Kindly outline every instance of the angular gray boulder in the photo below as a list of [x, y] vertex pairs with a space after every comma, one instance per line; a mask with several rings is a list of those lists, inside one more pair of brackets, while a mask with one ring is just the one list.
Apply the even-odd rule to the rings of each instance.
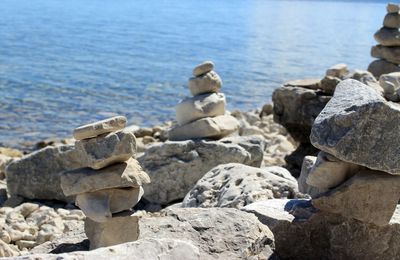
[[400, 140], [398, 137], [400, 130], [400, 105], [392, 102], [388, 102], [377, 92], [373, 89], [357, 81], [348, 79], [342, 82], [338, 85], [333, 97], [316, 119], [312, 128], [310, 139], [312, 144], [317, 148], [331, 154], [341, 160], [352, 163], [365, 166], [372, 169], [383, 171], [398, 175], [400, 174], [400, 161], [396, 160], [399, 154]]

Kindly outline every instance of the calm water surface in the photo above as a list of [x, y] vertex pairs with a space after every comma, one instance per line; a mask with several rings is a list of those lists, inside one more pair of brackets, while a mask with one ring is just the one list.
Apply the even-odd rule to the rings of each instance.
[[256, 109], [271, 100], [272, 91], [286, 80], [307, 77], [322, 77], [326, 68], [341, 61], [353, 68], [366, 69], [370, 61], [370, 48], [374, 43], [372, 35], [381, 26], [385, 11], [385, 1], [360, 2], [237, 0], [67, 0], [0, 0], [0, 144], [15, 146], [31, 141], [52, 137], [70, 137], [73, 128], [85, 123], [117, 114], [126, 115], [130, 124], [152, 125], [174, 118], [174, 106], [182, 98], [188, 95], [187, 82], [194, 64], [209, 58], [216, 63], [216, 70], [224, 80], [223, 91], [227, 96], [229, 109]]

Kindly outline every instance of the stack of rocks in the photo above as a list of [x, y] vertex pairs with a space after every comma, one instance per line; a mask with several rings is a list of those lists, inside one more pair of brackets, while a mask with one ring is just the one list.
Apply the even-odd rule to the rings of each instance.
[[189, 88], [193, 97], [182, 100], [176, 107], [176, 117], [178, 125], [170, 130], [169, 135], [169, 140], [178, 141], [200, 138], [204, 138], [219, 139], [238, 131], [239, 125], [238, 121], [230, 115], [227, 115], [225, 109], [226, 102], [225, 95], [219, 92], [222, 85], [222, 81], [218, 74], [214, 71], [214, 64], [210, 61], [206, 61], [195, 67], [193, 71], [194, 77], [189, 79]]
[[400, 6], [396, 4], [389, 3], [387, 6], [387, 13], [384, 19], [383, 23], [383, 27], [377, 31], [374, 35], [375, 40], [378, 42], [378, 45], [372, 47], [371, 52], [371, 56], [379, 59], [374, 61], [369, 65], [368, 69], [377, 79], [380, 75], [385, 74], [392, 72], [396, 72], [400, 71], [400, 67], [398, 66], [400, 63], [400, 14], [399, 15]]
[[314, 194], [313, 205], [322, 211], [341, 215], [341, 216], [380, 226], [388, 225], [395, 210], [400, 197], [400, 164], [397, 159], [400, 143], [399, 138], [400, 126], [398, 122], [400, 118], [400, 104], [386, 101], [377, 91], [357, 81], [348, 79], [342, 82], [337, 86], [334, 96], [315, 120], [310, 137], [312, 145], [321, 150], [312, 167], [301, 175], [306, 175], [306, 182], [319, 190], [323, 194]]
[[79, 127], [74, 130], [74, 136], [76, 140], [75, 146], [80, 150], [91, 151], [90, 157], [86, 156], [84, 160], [91, 160], [85, 163], [88, 167], [64, 172], [61, 176], [61, 188], [66, 196], [76, 196], [75, 202], [86, 215], [85, 226], [85, 232], [90, 241], [91, 249], [137, 240], [139, 234], [138, 225], [138, 219], [131, 210], [133, 206], [137, 204], [143, 195], [142, 185], [150, 182], [149, 176], [143, 171], [135, 157], [136, 153], [136, 139], [133, 133], [126, 129], [126, 117], [115, 117]]

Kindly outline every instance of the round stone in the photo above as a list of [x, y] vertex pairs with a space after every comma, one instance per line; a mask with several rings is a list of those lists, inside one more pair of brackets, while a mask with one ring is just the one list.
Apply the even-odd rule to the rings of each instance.
[[204, 61], [204, 62], [196, 66], [193, 70], [193, 74], [195, 77], [200, 76], [209, 72], [213, 70], [214, 68], [214, 63], [211, 61]]
[[215, 93], [219, 91], [222, 85], [222, 81], [218, 74], [214, 71], [211, 71], [199, 77], [193, 77], [189, 79], [189, 88], [193, 96], [206, 93]]

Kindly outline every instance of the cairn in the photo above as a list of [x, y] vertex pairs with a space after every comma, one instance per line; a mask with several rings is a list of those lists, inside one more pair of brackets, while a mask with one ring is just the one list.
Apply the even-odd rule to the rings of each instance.
[[218, 74], [214, 71], [214, 64], [210, 61], [205, 61], [194, 68], [193, 73], [193, 77], [189, 79], [189, 88], [193, 97], [182, 100], [176, 107], [176, 117], [178, 125], [170, 130], [169, 135], [169, 140], [178, 141], [190, 139], [203, 138], [219, 139], [229, 135], [237, 131], [239, 126], [238, 121], [232, 116], [227, 114], [225, 109], [226, 103], [225, 95], [219, 92], [222, 85], [222, 81]]
[[377, 31], [374, 35], [375, 40], [378, 42], [378, 45], [372, 47], [371, 52], [371, 56], [379, 59], [374, 61], [369, 65], [368, 69], [377, 79], [383, 74], [400, 71], [400, 30], [399, 32], [400, 24], [400, 6], [396, 4], [390, 3], [387, 6], [387, 13], [384, 19], [383, 23], [383, 27]]
[[93, 249], [137, 240], [139, 235], [138, 222], [138, 217], [133, 215], [132, 207], [138, 203], [144, 193], [142, 185], [150, 182], [149, 176], [144, 172], [135, 158], [136, 152], [136, 139], [133, 133], [125, 128], [127, 121], [125, 117], [120, 116], [75, 128], [73, 135], [76, 140], [75, 147], [79, 150], [85, 150], [91, 157], [90, 167], [82, 168], [62, 173], [61, 178], [61, 186], [65, 196], [75, 196], [75, 204], [86, 214], [85, 227], [85, 232], [90, 241], [90, 248]]

